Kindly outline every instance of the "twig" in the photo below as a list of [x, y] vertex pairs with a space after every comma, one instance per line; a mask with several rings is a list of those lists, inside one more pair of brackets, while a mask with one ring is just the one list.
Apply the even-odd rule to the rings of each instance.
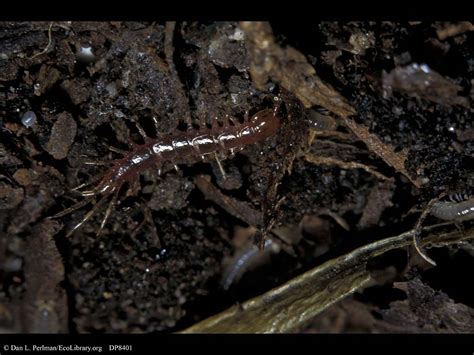
[[52, 28], [53, 22], [50, 22], [49, 28], [48, 31], [48, 42], [45, 48], [40, 52], [26, 59], [32, 60], [31, 59], [37, 58], [36, 57], [46, 53], [49, 49], [50, 46], [52, 42]]
[[340, 167], [344, 169], [362, 169], [367, 172], [377, 177], [382, 180], [389, 180], [389, 178], [384, 175], [361, 163], [353, 162], [345, 162], [334, 158], [326, 157], [322, 157], [316, 156], [312, 154], [306, 153], [304, 156], [307, 161], [314, 164], [319, 165], [334, 165]]
[[[185, 91], [181, 82], [173, 60], [174, 50], [173, 40], [176, 24], [176, 22], [166, 22], [165, 29], [164, 51], [170, 74], [175, 91], [178, 97], [179, 102], [183, 103], [181, 108], [185, 111], [184, 113], [187, 125], [192, 125], [192, 120], [191, 115], [188, 108], [189, 102], [186, 96]], [[186, 102], [188, 106], [184, 105]]]
[[[336, 302], [355, 292], [373, 284], [374, 280], [368, 268], [368, 263], [375, 258], [392, 250], [401, 248], [411, 244], [415, 229], [399, 235], [377, 241], [356, 249], [349, 253], [328, 261], [261, 295], [242, 303], [239, 307], [235, 306], [200, 322], [182, 331], [182, 333], [285, 333], [293, 331]], [[474, 232], [472, 228], [465, 233], [457, 232], [442, 232], [438, 230], [450, 223], [444, 223], [427, 227], [422, 230], [431, 233], [423, 239], [422, 244], [445, 245], [457, 243], [474, 238]]]
[[434, 266], [436, 266], [436, 262], [427, 255], [419, 245], [421, 228], [423, 222], [429, 214], [434, 203], [446, 195], [445, 192], [438, 197], [430, 200], [424, 209], [417, 222], [414, 229], [413, 244], [416, 250], [423, 259]]

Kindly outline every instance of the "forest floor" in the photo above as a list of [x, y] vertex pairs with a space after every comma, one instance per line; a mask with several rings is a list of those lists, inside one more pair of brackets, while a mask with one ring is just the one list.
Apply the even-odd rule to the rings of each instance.
[[[472, 201], [474, 181], [473, 166], [474, 33], [471, 23], [324, 22], [312, 24], [259, 23], [17, 22], [2, 22], [0, 26], [0, 326], [1, 332], [127, 333], [182, 330], [233, 305], [271, 290], [308, 270], [369, 243], [412, 230], [431, 200], [439, 199], [452, 207], [446, 196]], [[423, 250], [438, 266], [429, 265], [411, 246], [384, 253], [370, 264], [371, 270], [385, 271], [378, 283], [362, 289], [295, 328], [296, 332], [474, 332], [474, 295], [466, 271], [474, 268], [474, 249], [470, 241]], [[225, 132], [227, 125], [215, 125], [232, 117], [236, 124], [245, 124], [244, 118], [277, 106], [282, 125], [277, 134], [219, 158], [175, 159], [142, 171], [135, 181], [122, 189], [106, 223], [97, 235], [111, 197], [99, 197], [61, 218], [48, 219], [85, 198], [72, 189], [107, 172], [110, 166], [98, 164], [121, 158], [106, 145], [128, 150], [144, 142], [136, 122], [152, 140], [169, 133], [179, 137], [213, 124], [214, 133]], [[80, 228], [68, 234], [100, 200], [104, 203]], [[436, 217], [428, 214], [422, 225], [440, 223]], [[254, 244], [266, 247], [259, 253], [252, 252]], [[467, 220], [462, 227], [467, 232], [472, 225]]]

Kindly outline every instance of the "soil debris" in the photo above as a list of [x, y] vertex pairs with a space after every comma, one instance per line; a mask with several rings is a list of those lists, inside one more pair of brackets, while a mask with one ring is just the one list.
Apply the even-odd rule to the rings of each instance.
[[59, 114], [56, 121], [53, 126], [49, 140], [45, 148], [54, 158], [60, 160], [66, 158], [70, 148], [75, 138], [77, 129], [77, 125], [72, 115], [67, 112], [62, 112], [64, 113]]
[[452, 81], [447, 79], [432, 69], [426, 64], [420, 64], [414, 63], [408, 66], [395, 68], [389, 74], [383, 73], [382, 82], [385, 97], [392, 95], [392, 91], [398, 91], [413, 97], [425, 99], [445, 106], [456, 105], [460, 105], [466, 108], [470, 108], [469, 100], [465, 97], [457, 95], [463, 88]]
[[470, 22], [464, 21], [462, 21], [457, 23], [447, 24], [443, 26], [439, 26], [436, 31], [438, 38], [442, 41], [450, 37], [453, 37], [469, 31], [474, 31], [474, 25]]
[[64, 265], [53, 238], [58, 233], [61, 228], [58, 222], [50, 220], [46, 220], [38, 225], [34, 230], [26, 246], [25, 265], [25, 286], [26, 290], [24, 298], [22, 302], [22, 318], [24, 331], [28, 333], [68, 333], [68, 308], [66, 292], [61, 285], [65, 277]]
[[[26, 22], [0, 22], [0, 316], [1, 331], [22, 332], [23, 297], [29, 297], [30, 332], [40, 329], [77, 333], [126, 333], [182, 330], [237, 303], [242, 304], [323, 265], [333, 265], [333, 272], [309, 282], [276, 316], [291, 315], [300, 320], [355, 290], [342, 279], [348, 276], [361, 291], [354, 299], [376, 313], [364, 326], [366, 331], [382, 330], [383, 311], [393, 307], [407, 291], [393, 291], [393, 280], [406, 285], [413, 279], [412, 264], [416, 264], [421, 283], [413, 283], [412, 287], [423, 291], [430, 272], [437, 272], [436, 280], [451, 280], [451, 285], [432, 286], [437, 300], [440, 312], [471, 307], [464, 271], [472, 268], [472, 251], [467, 240], [456, 239], [453, 223], [470, 232], [473, 220], [450, 219], [440, 226], [438, 235], [451, 234], [427, 251], [439, 266], [428, 266], [414, 254], [412, 229], [424, 217], [420, 246], [430, 239], [429, 226], [471, 205], [440, 205], [442, 215], [427, 213], [430, 202], [443, 194], [467, 194], [472, 198], [474, 144], [472, 122], [474, 33], [466, 22], [322, 21], [317, 23], [259, 22], [150, 22], [30, 21]], [[282, 122], [279, 131], [272, 137], [216, 159], [174, 161], [145, 170], [133, 183], [124, 185], [99, 238], [96, 234], [107, 208], [100, 210], [68, 239], [66, 234], [96, 206], [97, 199], [58, 220], [65, 228], [44, 221], [80, 201], [81, 196], [73, 188], [102, 176], [121, 157], [117, 150], [128, 151], [148, 137], [158, 140], [165, 135], [210, 128], [225, 131], [225, 124], [240, 123], [264, 109], [277, 109]], [[263, 250], [270, 239], [284, 252], [271, 254], [259, 268], [247, 268], [226, 292], [219, 284], [226, 267], [222, 264], [253, 238]], [[342, 256], [389, 242], [383, 236], [403, 236], [403, 245], [395, 251], [383, 251], [366, 274], [365, 259], [346, 269]], [[424, 331], [412, 326], [423, 323], [434, 332], [470, 330], [471, 322], [463, 316], [443, 329], [419, 302], [415, 313], [406, 311], [413, 331]], [[49, 276], [51, 290], [42, 290], [31, 267], [43, 270], [45, 259], [30, 261], [30, 255], [40, 255], [53, 263]], [[315, 294], [322, 296], [317, 308], [307, 309]], [[60, 289], [66, 285], [69, 302], [64, 306]], [[254, 324], [268, 316], [268, 306], [262, 316], [249, 317]], [[466, 250], [464, 259], [459, 257], [459, 249]]]

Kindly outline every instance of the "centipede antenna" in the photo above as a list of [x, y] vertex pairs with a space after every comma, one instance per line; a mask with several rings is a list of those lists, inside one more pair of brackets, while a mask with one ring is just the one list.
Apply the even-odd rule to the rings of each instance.
[[82, 220], [67, 233], [66, 238], [70, 236], [81, 226], [94, 215], [94, 214], [104, 202], [110, 194], [106, 194], [108, 195], [103, 196], [94, 206], [84, 217]]
[[115, 205], [118, 197], [119, 189], [117, 189], [113, 195], [113, 196], [106, 211], [103, 219], [99, 229], [96, 233], [96, 234], [98, 237], [101, 233], [108, 219], [109, 218], [113, 208]]
[[53, 219], [62, 217], [86, 205], [92, 201], [93, 200], [93, 196], [90, 197], [90, 198], [80, 201], [66, 209], [61, 212], [57, 213], [57, 214], [50, 217], [49, 218]]
[[149, 138], [146, 133], [142, 126], [139, 124], [140, 123], [136, 121], [134, 122], [137, 129], [142, 137], [145, 141], [149, 139]]
[[226, 175], [221, 163], [216, 153], [214, 152], [215, 159], [218, 165], [220, 171], [224, 179], [226, 179]]

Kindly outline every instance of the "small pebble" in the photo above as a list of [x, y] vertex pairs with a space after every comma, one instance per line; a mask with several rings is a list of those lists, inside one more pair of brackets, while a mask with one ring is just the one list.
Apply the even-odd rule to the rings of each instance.
[[94, 62], [96, 59], [95, 55], [93, 54], [92, 49], [90, 46], [83, 46], [85, 47], [81, 47], [80, 51], [77, 53], [77, 57], [80, 61], [88, 63], [90, 62]]
[[64, 112], [59, 114], [56, 122], [54, 123], [49, 140], [46, 145], [46, 149], [55, 159], [60, 160], [66, 158], [69, 150], [74, 141], [77, 129], [77, 125], [73, 117], [68, 112]]
[[24, 113], [21, 119], [23, 125], [28, 128], [33, 126], [35, 123], [37, 118], [35, 113], [32, 111], [28, 111]]

